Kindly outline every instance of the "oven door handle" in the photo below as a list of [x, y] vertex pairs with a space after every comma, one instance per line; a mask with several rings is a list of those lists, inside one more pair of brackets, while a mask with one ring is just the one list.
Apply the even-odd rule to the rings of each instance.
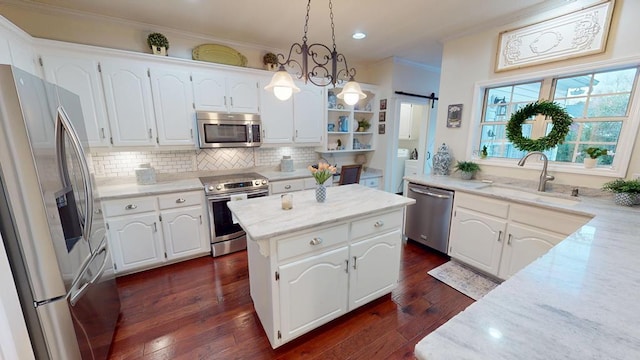
[[[211, 195], [207, 196], [207, 200], [210, 201], [230, 201], [231, 197], [232, 196], [237, 194], [225, 194], [223, 195]], [[256, 196], [268, 196], [268, 191], [266, 190], [261, 190], [261, 191], [246, 193], [248, 197]]]

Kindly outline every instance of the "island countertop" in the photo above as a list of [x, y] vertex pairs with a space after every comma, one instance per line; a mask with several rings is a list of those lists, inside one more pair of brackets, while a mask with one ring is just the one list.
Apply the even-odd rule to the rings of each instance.
[[337, 221], [350, 219], [386, 210], [394, 210], [415, 203], [415, 200], [356, 184], [327, 187], [327, 200], [323, 203], [318, 203], [315, 198], [315, 190], [298, 191], [293, 193], [293, 208], [289, 210], [281, 210], [281, 195], [276, 195], [251, 199], [251, 201], [233, 201], [228, 203], [228, 207], [238, 220], [239, 223], [253, 241], [257, 241], [288, 233], [333, 223]]
[[[589, 213], [595, 217], [548, 252], [420, 341], [415, 348], [416, 357], [422, 360], [459, 359], [640, 359], [640, 260], [640, 213], [639, 209], [614, 205], [613, 200], [584, 198], [574, 207], [574, 211]], [[463, 182], [455, 179], [425, 175], [407, 178], [409, 181], [479, 194], [484, 193], [480, 182]]]

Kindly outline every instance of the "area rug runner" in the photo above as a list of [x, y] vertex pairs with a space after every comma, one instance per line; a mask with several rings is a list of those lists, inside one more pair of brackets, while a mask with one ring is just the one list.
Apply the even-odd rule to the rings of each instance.
[[453, 261], [450, 261], [429, 271], [428, 274], [441, 281], [460, 292], [476, 300], [478, 300], [496, 287], [499, 283], [458, 263]]

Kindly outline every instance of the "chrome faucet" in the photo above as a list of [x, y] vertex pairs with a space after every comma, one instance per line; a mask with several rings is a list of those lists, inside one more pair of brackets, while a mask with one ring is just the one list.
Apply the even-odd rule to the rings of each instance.
[[540, 175], [540, 178], [538, 187], [538, 191], [543, 192], [545, 191], [546, 183], [547, 181], [551, 181], [555, 179], [555, 177], [547, 174], [548, 158], [544, 153], [537, 151], [533, 151], [535, 152], [530, 152], [520, 159], [517, 166], [524, 166], [527, 158], [533, 155], [539, 155], [543, 162], [543, 166], [542, 171]]

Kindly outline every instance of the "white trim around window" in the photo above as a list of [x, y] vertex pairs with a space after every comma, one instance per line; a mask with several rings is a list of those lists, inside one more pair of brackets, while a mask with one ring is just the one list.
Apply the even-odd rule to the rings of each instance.
[[[467, 158], [487, 166], [512, 167], [517, 166], [517, 161], [513, 159], [490, 158], [484, 159], [478, 158], [476, 146], [479, 142], [480, 133], [479, 132], [484, 102], [485, 89], [516, 84], [526, 82], [543, 81], [541, 93], [544, 98], [552, 98], [550, 85], [543, 80], [552, 78], [563, 77], [581, 73], [602, 71], [610, 69], [615, 69], [640, 65], [640, 56], [635, 56], [614, 60], [600, 61], [587, 64], [577, 65], [501, 78], [494, 80], [480, 81], [475, 83], [471, 109], [471, 123], [468, 137]], [[631, 106], [629, 110], [629, 120], [620, 134], [614, 162], [611, 167], [586, 169], [582, 164], [549, 162], [549, 170], [557, 172], [609, 177], [625, 177], [628, 169], [640, 122], [640, 80], [635, 86], [631, 99]], [[536, 165], [528, 166], [527, 163], [524, 168], [534, 168], [540, 166]]]

